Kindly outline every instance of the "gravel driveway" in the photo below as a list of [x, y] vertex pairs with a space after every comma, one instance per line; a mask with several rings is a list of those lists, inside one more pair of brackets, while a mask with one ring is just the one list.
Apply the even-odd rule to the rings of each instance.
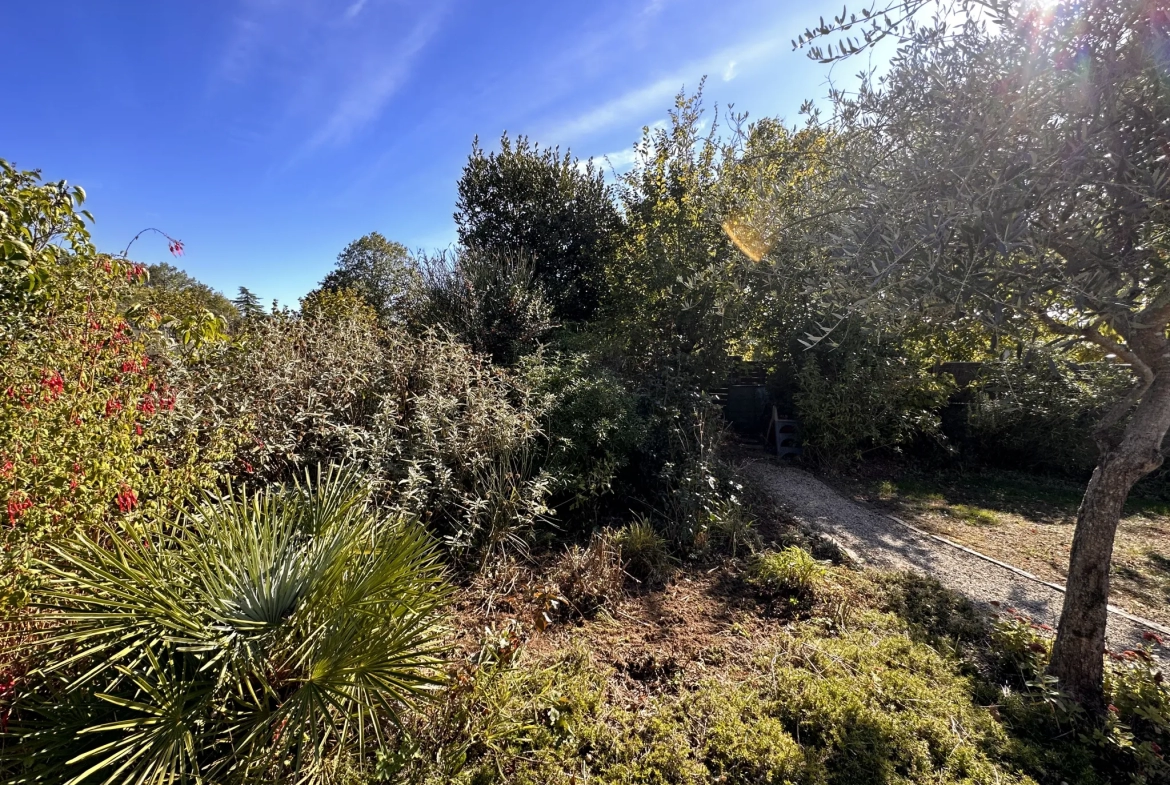
[[[1059, 589], [955, 545], [947, 543], [852, 501], [803, 470], [756, 461], [745, 464], [743, 470], [773, 496], [777, 503], [804, 525], [828, 535], [863, 564], [885, 570], [907, 570], [932, 575], [946, 586], [986, 605], [995, 602], [1018, 609], [1035, 620], [1056, 626], [1064, 595]], [[1139, 647], [1144, 631], [1166, 632], [1164, 627], [1132, 617], [1111, 607], [1106, 643], [1112, 651]], [[1161, 646], [1160, 659], [1170, 662], [1170, 652]]]

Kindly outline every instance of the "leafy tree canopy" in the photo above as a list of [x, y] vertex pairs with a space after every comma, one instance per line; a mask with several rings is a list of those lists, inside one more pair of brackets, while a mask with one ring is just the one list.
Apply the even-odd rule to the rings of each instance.
[[335, 268], [321, 281], [320, 289], [333, 292], [348, 288], [361, 295], [377, 313], [384, 323], [391, 324], [404, 322], [407, 303], [417, 287], [418, 277], [410, 252], [401, 244], [388, 240], [379, 233], [373, 232], [350, 243], [338, 256]]
[[[857, 93], [833, 92], [832, 127], [842, 138], [835, 212], [820, 225], [826, 246], [835, 250], [823, 263], [822, 305], [838, 314], [825, 331], [854, 311], [889, 319], [928, 317], [946, 325], [976, 319], [994, 332], [1034, 331], [1039, 325], [1072, 343], [1087, 342], [1133, 371], [1134, 384], [1097, 428], [1101, 457], [1080, 511], [1064, 612], [1051, 668], [1067, 690], [1100, 709], [1109, 565], [1121, 508], [1132, 484], [1162, 464], [1161, 444], [1170, 424], [1170, 257], [1167, 230], [1170, 183], [1170, 100], [1165, 81], [1170, 8], [1163, 0], [1085, 0], [1046, 8], [1033, 3], [963, 3], [983, 10], [955, 29], [940, 21], [920, 27], [911, 22], [900, 27], [903, 44], [884, 80], [864, 82]], [[898, 18], [927, 4], [914, 0], [892, 4], [895, 18], [882, 29], [899, 30]]]
[[485, 154], [476, 139], [460, 180], [455, 218], [461, 244], [492, 252], [532, 254], [537, 282], [547, 290], [557, 318], [564, 320], [584, 320], [594, 315], [604, 291], [604, 269], [615, 253], [621, 218], [600, 168], [592, 160], [581, 162], [556, 148], [542, 148], [521, 135], [513, 142], [505, 133], [498, 152]]
[[209, 311], [229, 323], [238, 319], [239, 313], [233, 303], [221, 293], [194, 278], [184, 271], [166, 262], [147, 265], [148, 279], [147, 296], [162, 312], [173, 314], [178, 317], [188, 317], [204, 311]]

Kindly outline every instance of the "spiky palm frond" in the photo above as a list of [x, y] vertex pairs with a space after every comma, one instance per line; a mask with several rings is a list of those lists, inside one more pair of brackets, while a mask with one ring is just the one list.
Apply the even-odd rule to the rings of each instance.
[[261, 778], [307, 783], [321, 778], [334, 761], [396, 721], [401, 707], [435, 685], [441, 655], [438, 622], [448, 595], [438, 554], [417, 521], [371, 512], [360, 476], [350, 470], [321, 471], [315, 481], [257, 491], [235, 490], [196, 505], [177, 522], [152, 521], [134, 530], [106, 529], [58, 547], [37, 605], [53, 628], [37, 641], [40, 687], [27, 697], [14, 731], [24, 750], [36, 750], [24, 782], [149, 784], [256, 781]]

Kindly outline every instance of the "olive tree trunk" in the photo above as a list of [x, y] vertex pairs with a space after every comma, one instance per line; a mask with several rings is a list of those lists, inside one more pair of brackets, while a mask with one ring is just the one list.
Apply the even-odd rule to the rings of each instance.
[[1104, 712], [1103, 666], [1108, 608], [1110, 563], [1117, 529], [1127, 496], [1136, 482], [1162, 464], [1161, 444], [1170, 426], [1170, 374], [1161, 368], [1133, 412], [1120, 440], [1102, 446], [1101, 457], [1089, 483], [1078, 512], [1063, 607], [1048, 673], [1058, 678], [1065, 691], [1092, 712]]

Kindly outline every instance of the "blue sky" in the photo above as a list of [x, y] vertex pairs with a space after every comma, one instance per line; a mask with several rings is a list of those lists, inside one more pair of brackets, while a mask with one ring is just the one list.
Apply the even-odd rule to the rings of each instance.
[[[675, 93], [708, 75], [707, 103], [795, 121], [801, 100], [823, 95], [829, 70], [791, 51], [790, 39], [823, 14], [840, 13], [840, 5], [819, 0], [633, 0], [473, 2], [469, 0], [202, 0], [198, 2], [55, 1], [6, 3], [7, 38], [5, 60], [20, 70], [6, 85], [14, 111], [0, 133], [0, 157], [86, 187], [100, 249], [118, 252], [139, 229], [153, 225], [184, 241], [188, 252], [177, 264], [230, 296], [243, 284], [264, 297], [292, 304], [325, 274], [346, 242], [374, 230], [414, 248], [440, 248], [453, 242], [456, 181], [476, 134], [490, 150], [504, 130], [624, 165], [642, 127], [663, 119]], [[147, 237], [130, 254], [143, 262], [170, 260], [163, 239]]]

